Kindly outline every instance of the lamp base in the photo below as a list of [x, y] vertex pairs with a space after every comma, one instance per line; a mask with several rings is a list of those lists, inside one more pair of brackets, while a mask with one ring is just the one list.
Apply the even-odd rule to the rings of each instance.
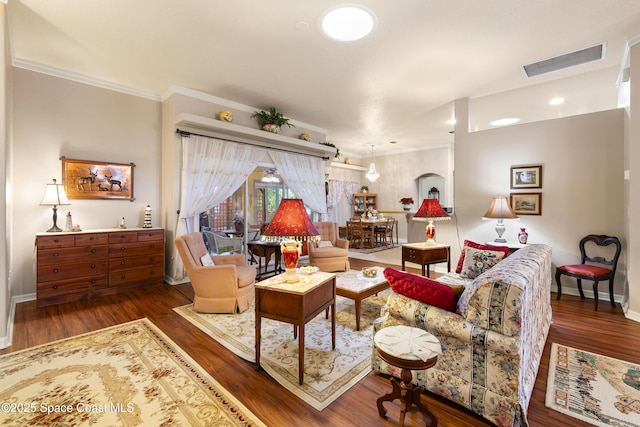
[[499, 238], [501, 237], [494, 239], [494, 242], [501, 243], [507, 243], [507, 240], [503, 238]]
[[298, 275], [295, 267], [293, 268], [285, 268], [285, 272], [282, 276], [282, 279], [287, 283], [295, 283], [299, 281], [300, 279]]
[[55, 224], [49, 229], [45, 231], [48, 232], [61, 232], [64, 231]]
[[433, 239], [427, 239], [427, 241], [425, 243], [426, 245], [431, 246], [437, 245], [436, 241]]

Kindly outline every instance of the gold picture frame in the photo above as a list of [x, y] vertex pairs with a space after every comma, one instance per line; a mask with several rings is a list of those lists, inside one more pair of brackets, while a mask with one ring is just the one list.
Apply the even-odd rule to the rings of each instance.
[[530, 166], [511, 166], [511, 189], [521, 189], [542, 188], [542, 165], [534, 165]]
[[73, 159], [69, 159], [64, 156], [60, 158], [62, 162], [62, 179], [68, 199], [124, 199], [133, 202], [135, 199], [133, 195], [133, 178], [135, 163], [126, 164]]
[[538, 192], [534, 193], [511, 193], [510, 198], [511, 198], [510, 203], [513, 210], [517, 215], [541, 215], [541, 197], [542, 193]]

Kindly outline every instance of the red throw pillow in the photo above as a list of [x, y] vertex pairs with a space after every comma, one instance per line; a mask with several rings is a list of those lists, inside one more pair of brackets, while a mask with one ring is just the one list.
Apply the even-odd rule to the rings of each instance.
[[455, 297], [452, 287], [427, 278], [389, 268], [385, 268], [384, 275], [394, 292], [417, 300], [449, 311], [455, 311], [456, 305]]
[[[504, 259], [508, 256], [509, 252], [509, 248], [506, 246], [497, 246], [481, 244], [467, 240], [465, 240], [463, 246], [464, 247], [469, 247], [480, 250], [499, 251], [504, 252]], [[455, 272], [457, 273], [461, 273], [464, 262], [465, 256], [465, 252], [463, 248]]]

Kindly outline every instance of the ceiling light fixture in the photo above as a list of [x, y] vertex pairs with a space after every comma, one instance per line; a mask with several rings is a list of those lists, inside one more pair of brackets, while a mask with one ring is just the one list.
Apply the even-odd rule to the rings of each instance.
[[498, 119], [491, 122], [489, 123], [493, 126], [504, 126], [514, 124], [520, 121], [520, 119], [518, 118], [501, 118], [503, 119]]
[[327, 37], [335, 41], [344, 42], [349, 42], [361, 39], [373, 32], [377, 24], [377, 19], [374, 13], [369, 9], [360, 5], [351, 4], [347, 5], [341, 5], [331, 8], [322, 14], [319, 20], [319, 26], [323, 34]]
[[375, 166], [373, 153], [373, 149], [374, 145], [372, 143], [371, 148], [372, 146], [371, 153], [371, 161], [369, 169], [366, 175], [365, 175], [368, 180], [372, 182], [376, 181], [379, 177], [380, 176], [377, 172]]

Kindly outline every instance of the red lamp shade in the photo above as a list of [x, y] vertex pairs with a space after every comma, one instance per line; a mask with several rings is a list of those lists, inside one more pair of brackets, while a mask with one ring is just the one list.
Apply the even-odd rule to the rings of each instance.
[[288, 282], [294, 282], [298, 281], [296, 270], [298, 260], [302, 246], [301, 241], [313, 240], [320, 240], [319, 234], [308, 216], [301, 199], [283, 199], [280, 204], [273, 219], [263, 233], [263, 239], [269, 241], [281, 241], [281, 249], [285, 265], [285, 273], [284, 280]]
[[302, 199], [283, 199], [280, 204], [273, 219], [269, 224], [262, 234], [266, 241], [279, 241], [287, 238], [300, 241], [315, 240], [319, 240], [319, 234], [306, 212]]
[[449, 220], [450, 218], [446, 211], [441, 206], [437, 199], [424, 199], [414, 218], [427, 218], [429, 222], [426, 228], [427, 244], [436, 244], [435, 239], [435, 234], [436, 230], [433, 221], [436, 220]]

